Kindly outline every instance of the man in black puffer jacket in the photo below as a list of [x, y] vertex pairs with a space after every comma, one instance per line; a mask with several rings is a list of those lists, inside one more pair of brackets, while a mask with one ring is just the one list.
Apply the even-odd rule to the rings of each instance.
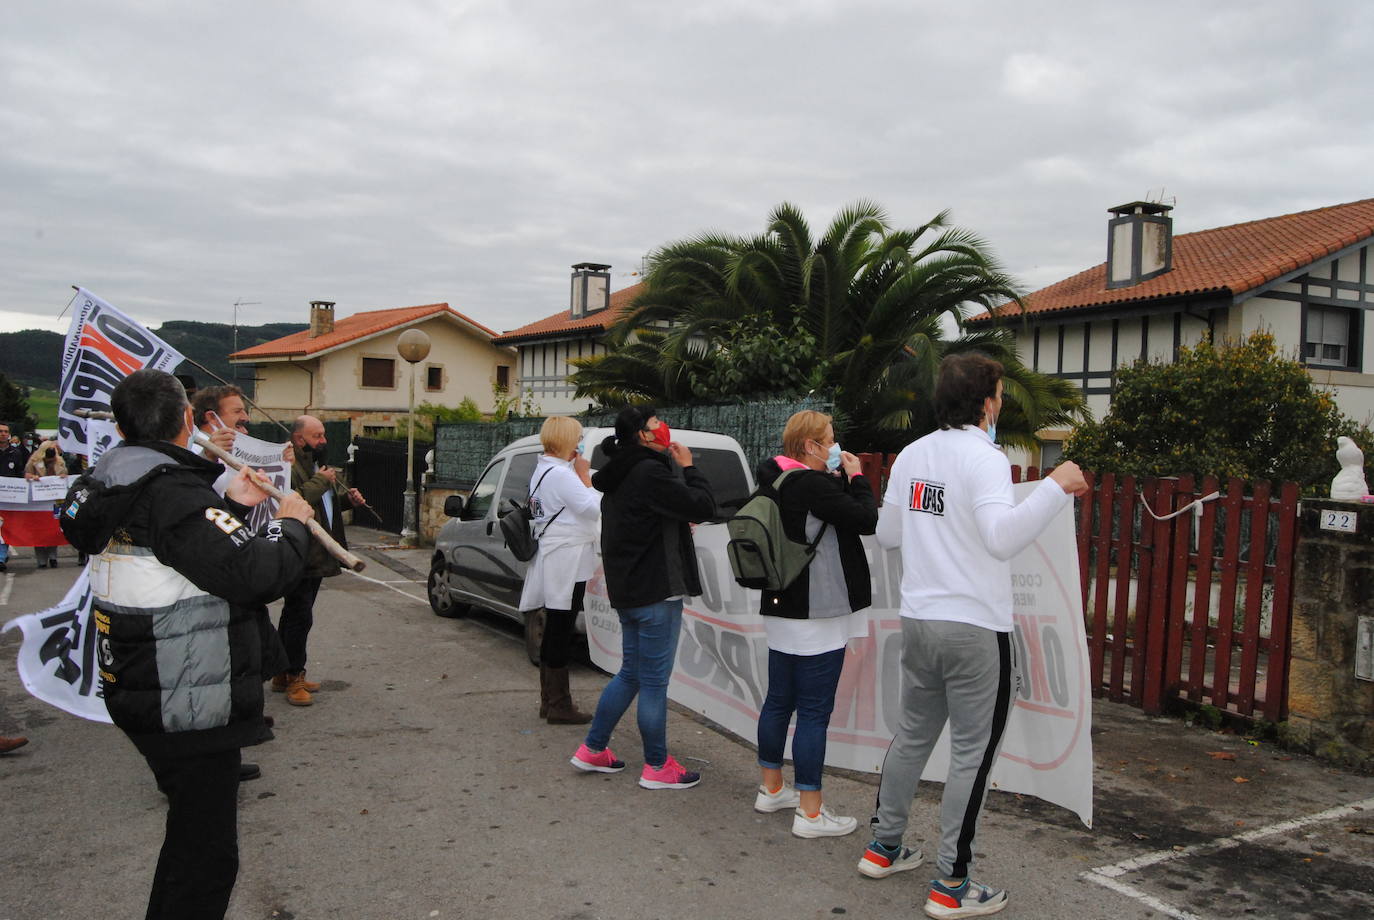
[[141, 369], [116, 386], [110, 403], [126, 444], [111, 450], [73, 485], [61, 513], [62, 530], [74, 546], [91, 555], [91, 583], [102, 689], [110, 717], [143, 754], [169, 804], [166, 834], [156, 868], [146, 918], [223, 918], [238, 869], [236, 818], [241, 747], [255, 743], [263, 725], [262, 640], [258, 630], [263, 604], [282, 596], [304, 573], [310, 507], [297, 496], [288, 496], [261, 536], [251, 536], [243, 521], [248, 508], [265, 497], [245, 471], [232, 480], [222, 500], [212, 487], [222, 467], [187, 450], [193, 420], [183, 387], [168, 373]]

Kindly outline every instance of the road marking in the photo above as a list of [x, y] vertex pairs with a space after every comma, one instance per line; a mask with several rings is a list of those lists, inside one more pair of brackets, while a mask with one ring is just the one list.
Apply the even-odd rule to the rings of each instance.
[[409, 593], [398, 588], [392, 583], [370, 577], [349, 569], [344, 569], [356, 577], [369, 582], [386, 587], [395, 592], [420, 603], [428, 605], [428, 600]]
[[5, 574], [3, 587], [0, 587], [0, 606], [7, 606], [11, 594], [14, 576], [14, 573], [7, 572]]
[[1199, 916], [1167, 904], [1133, 886], [1116, 880], [1122, 875], [1166, 862], [1234, 848], [1246, 843], [1365, 811], [1374, 810], [1374, 797], [1291, 820], [1279, 822], [1249, 831], [1178, 849], [1160, 850], [1127, 859], [1111, 865], [1097, 867], [1081, 874], [1082, 878], [1122, 894], [1178, 920], [1201, 920]]

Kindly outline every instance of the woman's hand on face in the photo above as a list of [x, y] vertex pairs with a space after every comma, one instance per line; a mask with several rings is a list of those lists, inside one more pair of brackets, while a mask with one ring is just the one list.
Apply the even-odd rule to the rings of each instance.
[[841, 465], [847, 477], [852, 477], [861, 473], [861, 464], [859, 458], [854, 454], [847, 451], [841, 451], [840, 458]]
[[669, 444], [668, 451], [679, 466], [684, 467], [693, 466], [693, 458], [690, 449], [680, 443], [674, 441]]
[[573, 462], [573, 470], [580, 478], [584, 478], [589, 475], [590, 467], [589, 459], [579, 453], [574, 455]]

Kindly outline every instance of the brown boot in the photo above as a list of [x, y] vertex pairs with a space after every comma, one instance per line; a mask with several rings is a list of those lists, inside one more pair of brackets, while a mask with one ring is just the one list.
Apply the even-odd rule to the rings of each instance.
[[587, 724], [593, 719], [592, 715], [578, 710], [572, 698], [569, 683], [569, 673], [567, 668], [547, 668], [547, 684], [548, 702], [547, 723], [552, 724]]
[[305, 685], [304, 672], [289, 675], [288, 682], [285, 692], [286, 701], [292, 706], [312, 706], [313, 700], [310, 692]]
[[548, 670], [546, 666], [542, 664], [540, 666], [540, 697], [539, 718], [543, 719], [547, 717], [549, 709], [549, 689]]
[[[292, 675], [288, 672], [283, 672], [272, 677], [271, 686], [272, 692], [285, 692], [288, 688], [292, 679]], [[320, 690], [320, 684], [316, 682], [305, 680], [303, 670], [299, 676], [301, 682], [305, 689], [311, 693], [316, 692]]]

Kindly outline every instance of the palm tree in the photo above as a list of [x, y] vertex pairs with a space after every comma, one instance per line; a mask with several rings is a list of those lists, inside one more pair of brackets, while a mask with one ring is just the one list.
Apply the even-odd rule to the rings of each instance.
[[[946, 355], [977, 348], [1006, 365], [1006, 409], [997, 429], [1005, 442], [1029, 445], [1037, 428], [1068, 423], [1083, 413], [1083, 398], [1071, 384], [1028, 370], [1016, 358], [1012, 333], [1005, 328], [965, 332], [962, 319], [971, 304], [989, 309], [1020, 296], [1015, 282], [998, 266], [981, 238], [948, 225], [948, 211], [914, 230], [893, 230], [877, 204], [859, 202], [841, 211], [818, 241], [798, 208], [785, 202], [773, 210], [765, 234], [751, 238], [706, 234], [664, 246], [650, 258], [645, 290], [609, 330], [610, 354], [577, 362], [578, 396], [613, 402], [641, 399], [668, 403], [770, 395], [796, 396], [812, 388], [833, 396], [838, 421], [851, 441], [868, 449], [894, 449], [934, 427], [930, 399], [940, 360]], [[740, 379], [718, 370], [744, 362], [757, 366], [734, 390], [719, 381]], [[949, 338], [944, 317], [951, 317], [961, 336]]]

